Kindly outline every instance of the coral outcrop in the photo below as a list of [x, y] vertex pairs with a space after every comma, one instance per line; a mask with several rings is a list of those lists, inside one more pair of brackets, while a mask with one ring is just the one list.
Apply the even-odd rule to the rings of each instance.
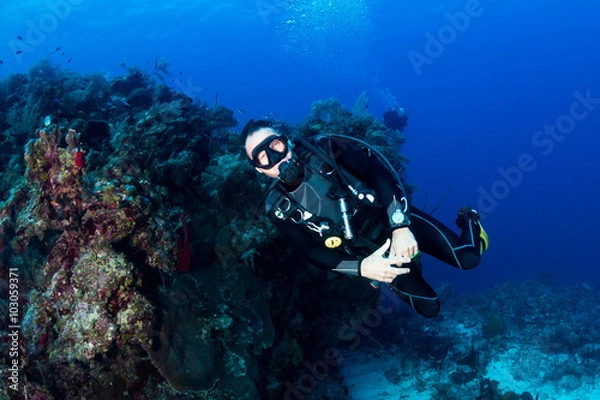
[[[8, 269], [19, 274], [18, 318], [20, 342], [18, 350], [19, 392], [2, 386], [3, 396], [46, 399], [85, 398], [255, 399], [280, 397], [286, 390], [285, 381], [294, 380], [305, 359], [333, 342], [344, 319], [357, 308], [374, 301], [374, 293], [358, 279], [342, 277], [304, 266], [272, 227], [258, 202], [267, 186], [241, 154], [233, 111], [223, 106], [210, 106], [173, 91], [159, 78], [167, 76], [168, 63], [161, 63], [160, 74], [127, 67], [127, 75], [110, 80], [101, 74], [81, 76], [43, 60], [27, 74], [12, 75], [0, 84], [0, 169], [0, 252], [2, 289], [9, 284]], [[345, 133], [375, 142], [401, 172], [405, 161], [397, 152], [404, 140], [399, 132], [389, 130], [360, 106], [355, 116], [334, 99], [313, 104], [313, 112], [305, 122], [294, 127], [280, 122], [282, 128], [303, 135], [325, 132]], [[3, 369], [11, 362], [6, 348], [0, 348]], [[0, 303], [0, 312], [8, 314], [8, 303]], [[9, 326], [0, 325], [4, 338]]]
[[[360, 346], [351, 347], [352, 341], [342, 340], [337, 347], [344, 357], [343, 373], [345, 377], [344, 382], [351, 390], [352, 397], [370, 398], [375, 392], [401, 393], [408, 398], [437, 399], [476, 399], [483, 400], [596, 398], [600, 392], [597, 387], [599, 362], [598, 353], [600, 307], [597, 306], [600, 295], [597, 289], [587, 285], [557, 286], [543, 279], [523, 282], [509, 282], [476, 294], [460, 294], [451, 286], [446, 285], [438, 292], [445, 305], [443, 313], [434, 320], [422, 319], [408, 313], [406, 307], [397, 310], [393, 320], [389, 313], [382, 313], [378, 323], [370, 326], [369, 336], [362, 334]], [[369, 380], [360, 374], [369, 371]], [[322, 382], [318, 386], [328, 386]]]
[[[100, 73], [84, 77], [64, 71], [44, 60], [27, 75], [16, 75], [1, 83], [3, 97], [1, 113], [8, 118], [0, 139], [6, 150], [0, 158], [3, 172], [0, 184], [0, 235], [2, 242], [3, 285], [8, 282], [8, 268], [19, 273], [21, 344], [18, 359], [21, 372], [18, 394], [3, 388], [3, 393], [24, 397], [52, 398], [219, 398], [238, 397], [238, 386], [245, 389], [240, 398], [257, 398], [259, 374], [247, 366], [258, 364], [262, 351], [272, 344], [275, 335], [268, 311], [268, 298], [250, 285], [243, 291], [235, 278], [254, 279], [239, 256], [267, 239], [242, 234], [229, 226], [247, 212], [242, 206], [215, 221], [223, 207], [219, 203], [207, 208], [212, 195], [203, 191], [202, 172], [225, 148], [213, 146], [215, 138], [228, 137], [228, 129], [238, 124], [226, 107], [209, 108], [165, 87], [137, 68], [126, 76], [109, 82]], [[219, 243], [231, 258], [224, 268], [215, 249]], [[236, 180], [229, 163], [211, 173], [232, 175], [228, 184]], [[248, 194], [260, 193], [261, 185], [249, 186], [247, 176], [244, 185]], [[218, 193], [232, 189], [218, 189], [222, 182], [212, 182]], [[228, 204], [239, 202], [240, 194], [232, 197]], [[244, 298], [254, 291], [251, 302]], [[191, 272], [181, 272], [185, 264]]]

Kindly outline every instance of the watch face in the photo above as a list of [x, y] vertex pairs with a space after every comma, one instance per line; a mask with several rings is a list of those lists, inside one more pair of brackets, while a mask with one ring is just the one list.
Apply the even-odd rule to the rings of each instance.
[[392, 221], [397, 224], [399, 224], [403, 222], [405, 218], [404, 214], [399, 210], [397, 210], [393, 213], [392, 217]]

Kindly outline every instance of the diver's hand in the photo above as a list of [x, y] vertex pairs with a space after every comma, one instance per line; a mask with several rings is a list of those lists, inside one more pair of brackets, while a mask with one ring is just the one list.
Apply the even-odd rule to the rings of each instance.
[[383, 246], [369, 256], [362, 260], [360, 267], [361, 276], [376, 281], [391, 283], [398, 275], [410, 273], [410, 268], [398, 268], [393, 265], [399, 265], [411, 262], [411, 258], [400, 256], [390, 257], [388, 258], [384, 257], [384, 254], [390, 246], [390, 240], [388, 239]]
[[401, 256], [411, 258], [418, 253], [418, 245], [415, 238], [413, 234], [407, 226], [403, 228], [397, 229], [392, 233], [392, 242], [390, 252], [390, 257]]

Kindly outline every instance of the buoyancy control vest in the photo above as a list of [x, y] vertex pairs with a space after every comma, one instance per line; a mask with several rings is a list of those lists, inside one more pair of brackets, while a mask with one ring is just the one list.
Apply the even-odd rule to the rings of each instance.
[[[276, 218], [293, 222], [304, 227], [312, 233], [316, 240], [322, 243], [329, 248], [338, 248], [343, 244], [354, 243], [358, 241], [364, 242], [365, 234], [365, 225], [363, 220], [358, 224], [353, 219], [354, 215], [362, 208], [381, 207], [378, 202], [374, 191], [340, 165], [336, 163], [332, 156], [323, 149], [317, 146], [320, 137], [311, 138], [314, 144], [303, 139], [296, 139], [294, 143], [294, 153], [301, 163], [304, 169], [304, 177], [301, 183], [291, 191], [280, 184], [276, 185], [267, 198], [266, 204], [268, 212], [272, 212]], [[376, 226], [370, 220], [368, 224], [378, 232], [382, 230], [382, 226]], [[370, 242], [366, 247], [373, 248]]]

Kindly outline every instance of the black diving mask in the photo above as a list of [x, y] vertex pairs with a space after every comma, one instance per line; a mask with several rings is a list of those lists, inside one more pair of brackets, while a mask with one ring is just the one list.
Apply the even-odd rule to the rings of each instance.
[[256, 167], [260, 169], [270, 169], [286, 157], [289, 151], [288, 138], [283, 135], [271, 135], [258, 144], [251, 154], [251, 163]]

